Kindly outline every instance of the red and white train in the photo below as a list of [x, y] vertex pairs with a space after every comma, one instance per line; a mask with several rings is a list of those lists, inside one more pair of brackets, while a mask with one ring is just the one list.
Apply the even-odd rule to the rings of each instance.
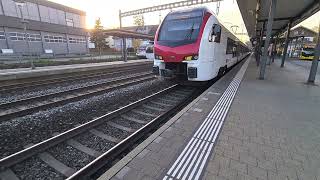
[[200, 8], [195, 8], [170, 12], [159, 27], [156, 34], [154, 44], [154, 49], [155, 57], [153, 69], [154, 73], [164, 77], [181, 77], [186, 80], [191, 81], [207, 81], [212, 79], [219, 75], [223, 75], [227, 68], [232, 66], [245, 57], [248, 53], [248, 48], [242, 43], [229, 31], [220, 23], [214, 14], [207, 8], [202, 7]]

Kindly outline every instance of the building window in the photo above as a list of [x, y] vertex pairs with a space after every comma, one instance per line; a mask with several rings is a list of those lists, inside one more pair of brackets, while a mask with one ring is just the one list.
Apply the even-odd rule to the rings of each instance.
[[45, 42], [50, 43], [65, 43], [67, 42], [65, 37], [61, 36], [55, 36], [49, 35], [45, 35], [44, 38]]
[[40, 42], [41, 40], [41, 35], [37, 34], [30, 34], [29, 37], [29, 41], [36, 42]]
[[13, 41], [23, 41], [24, 39], [24, 34], [23, 33], [11, 32], [8, 34], [10, 35], [10, 39]]
[[6, 39], [5, 34], [5, 32], [0, 31], [0, 40], [5, 40]]
[[73, 43], [76, 44], [74, 43], [78, 44], [82, 43], [86, 43], [86, 42], [85, 38], [74, 38], [70, 37], [69, 39], [69, 43]]
[[76, 42], [75, 38], [69, 38], [69, 43], [76, 43]]
[[[25, 38], [25, 33], [10, 32], [9, 34], [10, 38], [10, 40], [15, 41], [23, 41], [27, 38]], [[35, 42], [40, 42], [41, 40], [41, 35], [39, 34], [27, 34], [28, 40], [28, 41]]]
[[66, 19], [67, 26], [75, 27], [74, 26], [74, 24], [73, 19], [67, 18]]

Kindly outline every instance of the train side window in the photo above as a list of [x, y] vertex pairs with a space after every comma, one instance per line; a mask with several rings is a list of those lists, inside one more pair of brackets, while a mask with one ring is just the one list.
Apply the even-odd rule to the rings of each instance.
[[220, 43], [221, 35], [221, 26], [217, 24], [213, 24], [209, 37], [209, 42], [215, 41], [214, 42]]
[[234, 53], [235, 41], [230, 38], [227, 38], [227, 41], [226, 54], [233, 54]]

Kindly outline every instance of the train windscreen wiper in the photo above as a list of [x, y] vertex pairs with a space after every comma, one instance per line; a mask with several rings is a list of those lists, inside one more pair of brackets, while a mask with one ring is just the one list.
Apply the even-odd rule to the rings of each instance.
[[188, 34], [186, 34], [186, 36], [185, 40], [191, 40], [192, 36], [193, 33], [195, 29], [194, 28], [194, 24], [196, 23], [193, 22], [192, 26]]

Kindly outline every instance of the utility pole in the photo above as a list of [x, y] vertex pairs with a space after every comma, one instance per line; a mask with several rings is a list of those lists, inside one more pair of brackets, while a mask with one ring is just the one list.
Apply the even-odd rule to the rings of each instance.
[[216, 10], [216, 15], [218, 16], [219, 15], [220, 7], [220, 2], [218, 0]]
[[24, 34], [24, 38], [26, 42], [27, 46], [27, 57], [28, 55], [30, 62], [31, 60], [31, 69], [35, 69], [34, 63], [33, 62], [33, 58], [29, 55], [31, 55], [30, 50], [29, 36], [27, 32], [27, 24], [30, 22], [26, 20], [25, 19], [23, 15], [22, 9], [25, 4], [26, 4], [25, 1], [21, 0], [15, 0], [16, 5], [19, 9], [21, 18], [21, 23], [23, 24]]
[[123, 28], [122, 27], [122, 23], [121, 10], [119, 10], [119, 29]]
[[[126, 38], [124, 37], [120, 38], [123, 40], [121, 40], [122, 52], [122, 57], [125, 62], [127, 61], [127, 53], [126, 42]], [[120, 24], [119, 29], [123, 28], [122, 27], [122, 21], [121, 10], [119, 10], [119, 26]]]

